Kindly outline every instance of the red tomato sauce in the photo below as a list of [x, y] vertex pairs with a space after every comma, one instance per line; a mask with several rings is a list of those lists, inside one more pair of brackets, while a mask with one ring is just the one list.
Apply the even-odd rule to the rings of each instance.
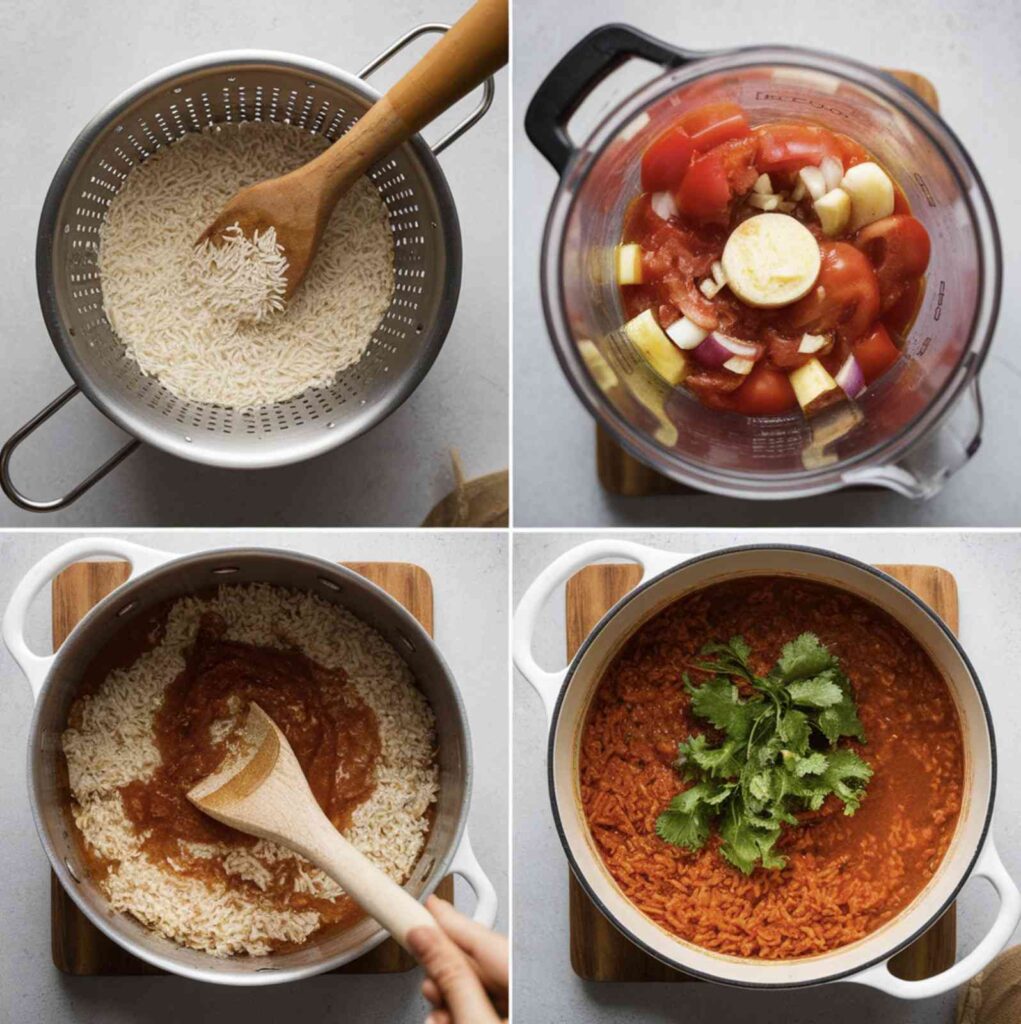
[[[799, 171], [833, 157], [844, 170], [875, 159], [852, 138], [815, 126], [770, 122], [753, 128], [738, 105], [723, 103], [688, 112], [647, 147], [642, 164], [643, 193], [633, 200], [625, 218], [622, 240], [642, 247], [642, 284], [620, 286], [628, 320], [650, 309], [664, 331], [683, 316], [710, 332], [758, 345], [754, 368], [748, 375], [700, 364], [696, 349], [687, 351], [689, 371], [682, 385], [707, 405], [753, 416], [781, 415], [799, 406], [788, 376], [815, 357], [833, 378], [853, 354], [868, 386], [896, 362], [921, 303], [930, 242], [924, 226], [910, 214], [909, 203], [895, 181], [893, 213], [857, 230], [826, 236], [810, 195], [794, 201]], [[779, 308], [759, 308], [743, 302], [726, 286], [709, 299], [700, 289], [721, 257], [731, 232], [744, 220], [764, 212], [747, 202], [759, 175], [768, 173], [773, 191], [794, 207], [782, 210], [802, 223], [820, 243], [821, 269], [812, 290], [800, 300]], [[656, 192], [670, 192], [678, 212], [666, 220], [656, 212], [652, 199]], [[804, 334], [825, 335], [826, 347], [813, 354], [798, 351]]]

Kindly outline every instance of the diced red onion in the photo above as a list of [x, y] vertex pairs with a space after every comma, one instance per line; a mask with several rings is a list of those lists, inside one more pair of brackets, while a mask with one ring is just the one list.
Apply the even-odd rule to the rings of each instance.
[[707, 336], [709, 332], [686, 317], [682, 317], [666, 328], [666, 333], [672, 342], [680, 349], [686, 351], [697, 349]]
[[835, 376], [835, 381], [851, 399], [857, 398], [865, 389], [867, 385], [862, 370], [853, 355], [849, 355]]
[[[713, 333], [707, 336], [704, 340], [693, 352], [694, 359], [706, 368], [720, 368], [735, 357], [753, 365], [760, 352], [759, 347], [722, 335]], [[750, 370], [736, 372], [750, 372]]]

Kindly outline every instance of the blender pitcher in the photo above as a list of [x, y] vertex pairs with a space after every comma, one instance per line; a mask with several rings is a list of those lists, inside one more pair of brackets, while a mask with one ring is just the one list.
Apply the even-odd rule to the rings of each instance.
[[[686, 52], [619, 24], [591, 32], [558, 63], [534, 96], [526, 116], [527, 135], [560, 174], [543, 240], [541, 276], [544, 313], [559, 361], [583, 403], [627, 451], [665, 476], [700, 489], [736, 497], [784, 499], [822, 493], [853, 485], [881, 485], [913, 498], [930, 498], [978, 449], [982, 420], [977, 374], [990, 344], [998, 310], [1002, 274], [999, 236], [989, 197], [970, 157], [938, 115], [892, 77], [854, 61], [796, 47], [765, 46], [711, 53]], [[642, 151], [685, 110], [724, 100], [741, 104], [753, 125], [772, 120], [815, 124], [848, 135], [866, 147], [891, 172], [932, 239], [932, 252], [918, 315], [905, 340], [904, 356], [855, 402], [845, 402], [807, 420], [799, 412], [773, 417], [748, 417], [703, 406], [685, 390], [671, 388], [638, 353], [620, 329], [626, 320], [614, 271], [614, 255], [629, 202], [639, 194]], [[574, 142], [566, 131], [570, 117], [592, 89], [629, 58], [650, 60], [664, 69], [649, 82], [617, 101], [588, 138]]]

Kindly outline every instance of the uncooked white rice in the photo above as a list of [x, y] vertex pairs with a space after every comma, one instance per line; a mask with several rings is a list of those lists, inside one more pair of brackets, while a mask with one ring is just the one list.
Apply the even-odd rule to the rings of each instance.
[[[165, 689], [185, 667], [185, 652], [195, 638], [202, 613], [216, 612], [226, 621], [225, 639], [279, 648], [294, 647], [328, 669], [343, 668], [354, 691], [375, 713], [381, 745], [373, 794], [355, 811], [345, 836], [396, 881], [406, 881], [422, 851], [428, 830], [427, 810], [438, 794], [434, 717], [403, 659], [377, 632], [346, 611], [313, 595], [265, 585], [221, 586], [213, 599], [182, 598], [170, 608], [162, 641], [128, 668], [112, 672], [95, 693], [76, 700], [63, 740], [76, 823], [89, 850], [112, 865], [101, 884], [114, 910], [131, 913], [146, 925], [183, 944], [219, 955], [265, 954], [280, 942], [301, 943], [321, 925], [316, 911], [281, 910], [271, 900], [167, 869], [149, 860], [126, 815], [119, 789], [131, 781], [149, 778], [161, 761], [154, 741], [153, 722]], [[262, 839], [250, 848], [239, 849], [220, 844], [180, 843], [182, 859], [219, 858], [226, 872], [266, 889], [270, 865], [288, 857], [298, 863], [294, 890], [330, 899], [344, 895], [338, 885], [298, 855]]]
[[273, 295], [265, 280], [253, 301], [250, 281], [235, 294], [215, 297], [195, 252], [195, 241], [239, 188], [292, 171], [325, 149], [328, 141], [296, 127], [265, 122], [217, 126], [200, 133], [190, 133], [133, 169], [109, 207], [101, 227], [98, 260], [105, 314], [130, 359], [181, 398], [239, 408], [284, 401], [311, 387], [325, 386], [359, 360], [390, 303], [394, 288], [394, 246], [385, 205], [370, 181], [362, 178], [338, 204], [305, 280], [282, 312], [260, 318], [238, 315], [238, 309], [273, 306]]

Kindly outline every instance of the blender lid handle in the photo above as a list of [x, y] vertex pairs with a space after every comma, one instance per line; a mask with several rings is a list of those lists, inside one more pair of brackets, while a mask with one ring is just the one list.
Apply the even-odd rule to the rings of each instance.
[[610, 73], [630, 58], [637, 57], [671, 68], [684, 64], [703, 55], [678, 49], [624, 24], [610, 24], [594, 30], [577, 43], [557, 64], [544, 80], [530, 102], [525, 119], [525, 130], [530, 140], [562, 176], [575, 150], [566, 131], [568, 121], [589, 93]]

